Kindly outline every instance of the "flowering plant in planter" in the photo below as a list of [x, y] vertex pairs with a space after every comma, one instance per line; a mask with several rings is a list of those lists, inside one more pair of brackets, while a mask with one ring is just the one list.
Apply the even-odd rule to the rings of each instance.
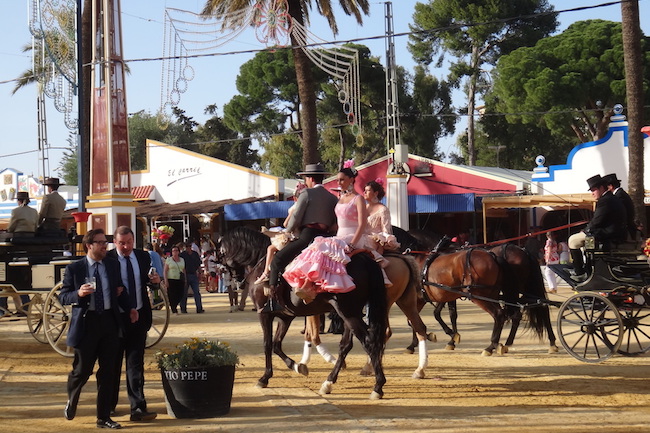
[[218, 416], [227, 414], [230, 409], [235, 377], [235, 369], [239, 361], [238, 355], [224, 342], [193, 338], [179, 345], [173, 350], [161, 350], [155, 355], [161, 370], [161, 375], [168, 414], [176, 418], [202, 418]]
[[155, 355], [160, 368], [167, 370], [182, 368], [233, 366], [239, 364], [239, 360], [238, 356], [230, 347], [228, 343], [220, 341], [213, 341], [194, 337], [176, 346], [175, 350], [160, 350]]

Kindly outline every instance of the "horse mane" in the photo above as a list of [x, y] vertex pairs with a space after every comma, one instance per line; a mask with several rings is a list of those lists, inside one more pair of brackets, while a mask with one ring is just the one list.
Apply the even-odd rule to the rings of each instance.
[[222, 237], [220, 244], [224, 262], [230, 267], [247, 266], [253, 266], [266, 255], [267, 248], [270, 244], [270, 238], [260, 232], [244, 227], [239, 227], [225, 233]]
[[433, 249], [440, 239], [440, 236], [437, 234], [417, 229], [406, 231], [401, 228], [396, 226], [392, 226], [393, 234], [396, 236], [397, 240], [400, 244], [400, 251], [404, 252], [408, 249], [415, 251], [421, 251]]

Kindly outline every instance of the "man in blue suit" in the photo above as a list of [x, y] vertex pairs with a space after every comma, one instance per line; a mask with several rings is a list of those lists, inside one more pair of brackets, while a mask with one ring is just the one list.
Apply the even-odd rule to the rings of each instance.
[[[119, 336], [122, 330], [118, 306], [124, 311], [128, 311], [132, 322], [138, 321], [138, 312], [132, 305], [121, 280], [119, 263], [114, 259], [106, 257], [107, 249], [107, 239], [102, 229], [89, 230], [83, 239], [84, 248], [88, 251], [86, 257], [67, 265], [59, 300], [65, 305], [72, 305], [72, 315], [67, 336], [67, 345], [74, 348], [74, 359], [67, 383], [68, 400], [64, 410], [65, 419], [72, 420], [75, 416], [81, 390], [92, 373], [96, 360], [100, 364], [96, 374], [97, 382], [97, 427], [104, 428], [118, 429], [122, 426], [110, 418], [111, 405], [115, 382], [114, 378], [119, 346]], [[94, 283], [87, 280], [94, 277]]]
[[147, 289], [149, 283], [160, 284], [160, 275], [156, 273], [150, 276], [151, 258], [147, 252], [134, 248], [134, 234], [128, 226], [120, 226], [115, 231], [113, 239], [116, 248], [108, 252], [107, 256], [119, 260], [121, 276], [131, 300], [138, 312], [138, 320], [131, 324], [128, 312], [121, 313], [125, 333], [121, 339], [116, 369], [114, 396], [112, 406], [114, 410], [118, 402], [122, 360], [126, 354], [126, 368], [127, 392], [130, 403], [131, 421], [149, 421], [155, 419], [158, 414], [147, 411], [147, 405], [144, 394], [144, 361], [147, 333], [152, 324], [152, 311]]

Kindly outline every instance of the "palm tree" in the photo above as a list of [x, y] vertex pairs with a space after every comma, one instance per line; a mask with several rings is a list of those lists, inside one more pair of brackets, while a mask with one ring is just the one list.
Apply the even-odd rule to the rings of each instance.
[[622, 20], [622, 34], [624, 50], [624, 57], [628, 113], [628, 135], [629, 169], [628, 176], [630, 195], [633, 201], [636, 217], [645, 223], [645, 209], [643, 201], [644, 191], [644, 146], [641, 130], [643, 118], [644, 93], [643, 84], [643, 75], [641, 43], [642, 37], [639, 21], [639, 6], [637, 0], [621, 2]]
[[[299, 118], [303, 148], [303, 165], [320, 162], [320, 154], [318, 146], [316, 102], [316, 95], [314, 83], [310, 67], [310, 61], [292, 33], [291, 39], [300, 103]], [[338, 28], [333, 13], [331, 0], [286, 0], [289, 14], [296, 23], [303, 25], [309, 22], [309, 12], [313, 3], [315, 2], [318, 12], [326, 18], [334, 34], [338, 34]], [[243, 24], [240, 20], [228, 19], [234, 13], [254, 6], [257, 0], [207, 0], [202, 15], [213, 15], [224, 20], [224, 27], [233, 28]], [[362, 24], [362, 14], [368, 15], [370, 3], [366, 0], [339, 0], [342, 10], [348, 15], [353, 15], [359, 24]]]

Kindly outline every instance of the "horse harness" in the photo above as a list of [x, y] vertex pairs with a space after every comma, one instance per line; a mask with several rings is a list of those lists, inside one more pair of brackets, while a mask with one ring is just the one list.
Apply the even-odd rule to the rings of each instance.
[[[537, 299], [533, 302], [527, 303], [510, 303], [500, 299], [495, 299], [473, 294], [470, 290], [480, 288], [495, 288], [495, 285], [489, 285], [473, 284], [470, 270], [471, 268], [471, 254], [476, 248], [473, 247], [468, 249], [466, 256], [464, 270], [464, 274], [463, 282], [469, 277], [470, 283], [453, 286], [432, 282], [428, 280], [428, 272], [430, 267], [434, 260], [440, 256], [440, 253], [434, 249], [428, 255], [423, 267], [421, 276], [422, 280], [422, 286], [421, 291], [425, 302], [433, 304], [433, 302], [428, 295], [425, 286], [432, 286], [459, 295], [461, 300], [470, 300], [475, 299], [499, 304], [503, 308], [507, 306], [515, 307], [521, 310], [532, 307], [547, 305], [551, 302], [547, 300]], [[488, 251], [491, 256], [496, 260], [496, 256], [493, 252]]]

